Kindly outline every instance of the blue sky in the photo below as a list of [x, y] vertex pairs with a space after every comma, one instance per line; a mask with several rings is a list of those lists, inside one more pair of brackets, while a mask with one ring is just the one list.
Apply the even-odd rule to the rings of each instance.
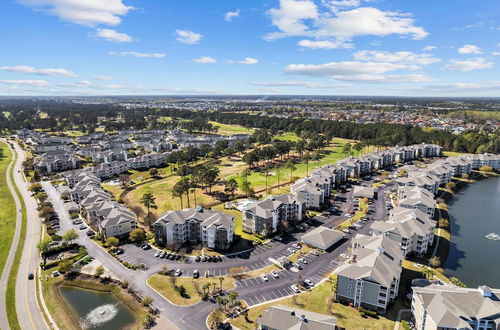
[[497, 0], [445, 0], [423, 1], [365, 0], [195, 0], [5, 0], [0, 2], [0, 41], [3, 46], [0, 55], [0, 95], [111, 95], [134, 94], [156, 95], [163, 94], [306, 94], [329, 95], [474, 96], [500, 96], [500, 74], [497, 63], [500, 58], [500, 7]]

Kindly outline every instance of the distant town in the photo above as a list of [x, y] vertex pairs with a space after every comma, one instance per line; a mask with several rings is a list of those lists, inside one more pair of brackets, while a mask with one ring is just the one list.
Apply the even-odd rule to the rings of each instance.
[[[16, 308], [5, 309], [6, 320], [15, 317], [37, 329], [95, 327], [109, 314], [116, 327], [187, 329], [292, 329], [306, 326], [317, 329], [497, 329], [500, 325], [500, 290], [487, 283], [472, 288], [460, 278], [448, 275], [445, 266], [452, 242], [452, 225], [447, 205], [462, 188], [498, 178], [500, 169], [498, 103], [494, 100], [409, 99], [282, 97], [125, 97], [7, 98], [0, 100], [3, 194], [4, 215], [14, 220], [2, 227], [9, 242], [4, 257], [0, 306], [14, 300]], [[80, 309], [79, 299], [92, 301], [94, 292], [106, 292], [107, 302], [96, 307], [94, 319]], [[27, 321], [19, 319], [22, 311], [30, 315]], [[126, 309], [114, 308], [120, 302]]]

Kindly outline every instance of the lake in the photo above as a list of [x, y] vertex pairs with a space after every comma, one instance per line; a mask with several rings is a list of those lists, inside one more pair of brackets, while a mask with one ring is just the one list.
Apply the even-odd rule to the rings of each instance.
[[449, 254], [444, 268], [447, 275], [456, 277], [462, 281], [469, 287], [476, 287], [483, 284], [496, 288], [500, 287], [500, 240], [494, 240], [486, 238], [487, 234], [494, 233], [500, 235], [500, 177], [493, 177], [470, 184], [458, 192], [450, 202], [448, 207], [449, 211], [452, 236]]
[[102, 292], [91, 290], [87, 290], [70, 286], [63, 286], [58, 289], [61, 295], [75, 313], [80, 323], [80, 326], [85, 329], [103, 329], [114, 330], [122, 329], [132, 325], [136, 321], [133, 312], [111, 293]]

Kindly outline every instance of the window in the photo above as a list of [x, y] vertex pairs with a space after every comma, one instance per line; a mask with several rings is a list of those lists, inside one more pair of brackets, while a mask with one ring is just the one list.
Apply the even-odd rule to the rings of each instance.
[[347, 295], [351, 295], [351, 291], [347, 291]]
[[349, 290], [351, 287], [352, 289], [352, 285], [348, 285]]

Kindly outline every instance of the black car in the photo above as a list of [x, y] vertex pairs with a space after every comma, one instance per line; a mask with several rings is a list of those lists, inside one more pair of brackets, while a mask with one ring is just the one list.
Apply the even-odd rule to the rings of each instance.
[[35, 279], [34, 278], [34, 274], [33, 273], [29, 273], [28, 275], [28, 279], [31, 280]]
[[124, 250], [120, 248], [118, 248], [114, 250], [114, 253], [117, 255], [123, 254], [124, 252]]
[[181, 256], [182, 255], [175, 255], [175, 260], [180, 260]]
[[175, 259], [175, 255], [173, 253], [171, 256], [170, 254], [169, 260], [174, 260]]
[[196, 256], [195, 260], [196, 262], [200, 262], [201, 258], [200, 256]]
[[218, 256], [217, 258], [219, 262], [222, 262], [223, 260], [221, 256]]
[[210, 262], [212, 261], [212, 256], [207, 256], [207, 261]]

